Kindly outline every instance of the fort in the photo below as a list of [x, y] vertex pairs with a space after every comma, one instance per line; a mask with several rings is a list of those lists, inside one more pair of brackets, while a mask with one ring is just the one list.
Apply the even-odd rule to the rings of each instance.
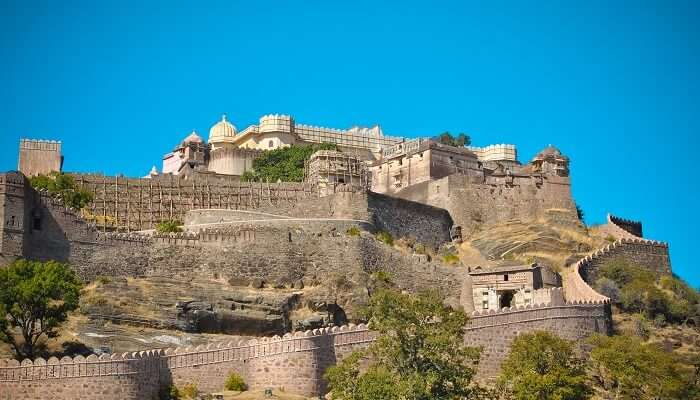
[[[591, 251], [575, 251], [564, 268], [523, 260], [493, 259], [491, 265], [447, 264], [438, 255], [458, 249], [475, 234], [513, 221], [554, 226], [585, 233], [571, 195], [568, 158], [551, 145], [521, 165], [514, 145], [496, 145], [483, 148], [454, 147], [428, 139], [407, 140], [384, 135], [379, 127], [342, 130], [297, 125], [290, 116], [269, 115], [239, 133], [225, 117], [213, 126], [207, 144], [194, 132], [163, 158], [163, 168], [141, 179], [71, 172], [78, 186], [92, 193], [94, 198], [83, 210], [68, 209], [61, 200], [31, 187], [28, 177], [61, 170], [60, 144], [22, 140], [18, 172], [0, 173], [0, 266], [18, 258], [67, 261], [86, 283], [101, 277], [140, 279], [168, 276], [173, 279], [228, 282], [232, 290], [240, 286], [295, 291], [298, 303], [326, 300], [318, 288], [329, 287], [330, 277], [340, 276], [358, 286], [371, 272], [388, 271], [399, 288], [413, 293], [428, 288], [439, 289], [451, 305], [462, 308], [471, 316], [465, 329], [464, 344], [482, 348], [477, 378], [486, 381], [495, 378], [514, 338], [522, 333], [545, 329], [569, 340], [580, 340], [592, 334], [612, 332], [611, 301], [591, 288], [598, 270], [608, 259], [625, 258], [660, 274], [671, 273], [667, 244], [642, 238], [642, 224], [612, 216], [598, 230], [611, 239]], [[288, 323], [272, 326], [275, 336], [204, 345], [98, 355], [0, 362], [0, 398], [71, 399], [75, 398], [128, 399], [151, 398], [163, 384], [195, 383], [204, 390], [219, 390], [229, 372], [239, 373], [252, 388], [274, 387], [309, 396], [325, 393], [324, 370], [353, 351], [365, 347], [377, 337], [369, 326], [358, 324], [353, 309], [367, 294], [349, 289], [344, 303], [333, 299], [336, 312], [327, 327], [297, 331]], [[252, 161], [266, 150], [309, 143], [335, 143], [340, 151], [319, 150], [307, 163], [304, 182], [243, 182], [240, 176], [252, 167]], [[241, 312], [228, 300], [214, 304], [207, 314], [222, 326]], [[374, 237], [379, 232], [429, 248], [429, 253], [386, 245]], [[159, 221], [182, 220], [186, 232], [167, 234], [153, 231]]]

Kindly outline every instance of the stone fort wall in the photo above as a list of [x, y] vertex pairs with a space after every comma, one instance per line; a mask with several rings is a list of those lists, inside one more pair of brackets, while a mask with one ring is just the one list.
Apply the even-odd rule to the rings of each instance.
[[668, 244], [656, 241], [638, 238], [622, 239], [618, 240], [586, 257], [575, 265], [580, 271], [581, 275], [586, 282], [596, 282], [598, 270], [607, 263], [616, 259], [621, 259], [644, 267], [657, 273], [670, 273], [671, 271]]
[[194, 348], [172, 348], [120, 354], [57, 359], [57, 358], [18, 361], [14, 360], [0, 360], [0, 399], [31, 399], [54, 400], [90, 399], [121, 400], [154, 398], [162, 385], [195, 383], [201, 391], [221, 391], [228, 375], [233, 372], [242, 376], [252, 389], [270, 388], [282, 388], [287, 392], [316, 395], [326, 390], [322, 376], [325, 369], [356, 349], [365, 348], [377, 335], [362, 325], [327, 328], [241, 342], [216, 343]]
[[447, 210], [453, 219], [455, 225], [460, 225], [466, 238], [473, 232], [490, 225], [512, 220], [531, 221], [547, 216], [549, 211], [556, 210], [561, 214], [559, 218], [564, 220], [568, 223], [579, 224], [574, 203], [571, 194], [569, 178], [549, 175], [522, 175], [490, 176], [484, 180], [458, 174], [454, 174], [444, 178], [418, 184], [398, 192], [394, 196], [430, 205]]
[[[8, 398], [65, 400], [77, 398], [122, 399], [140, 399], [153, 397], [161, 385], [195, 383], [201, 390], [210, 391], [221, 390], [227, 376], [233, 372], [242, 376], [251, 388], [258, 389], [270, 387], [310, 396], [324, 393], [326, 388], [323, 376], [324, 371], [355, 350], [362, 349], [375, 340], [376, 334], [363, 325], [327, 328], [241, 342], [218, 343], [190, 348], [162, 349], [122, 354], [42, 360], [25, 361], [6, 360], [0, 361], [0, 399]], [[465, 344], [482, 348], [482, 354], [478, 369], [477, 380], [488, 380], [497, 376], [512, 341], [518, 334], [538, 330], [547, 330], [570, 340], [582, 339], [596, 332], [606, 333], [610, 330], [609, 307], [606, 302], [573, 302], [569, 303], [538, 305], [473, 314], [465, 329]]]
[[575, 300], [570, 302], [557, 304], [553, 302], [549, 304], [507, 308], [498, 311], [494, 310], [480, 312], [475, 310], [468, 322], [465, 331], [465, 342], [467, 346], [481, 347], [482, 351], [478, 368], [477, 379], [486, 381], [494, 379], [499, 375], [501, 364], [508, 355], [513, 340], [520, 334], [543, 330], [551, 332], [565, 339], [577, 341], [585, 338], [595, 333], [609, 334], [612, 330], [610, 309], [608, 301], [590, 302]]

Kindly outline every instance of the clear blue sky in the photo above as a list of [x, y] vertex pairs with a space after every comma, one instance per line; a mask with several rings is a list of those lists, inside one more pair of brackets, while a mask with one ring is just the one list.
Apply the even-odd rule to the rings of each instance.
[[16, 169], [19, 137], [62, 139], [67, 170], [141, 176], [193, 128], [204, 135], [223, 112], [241, 129], [268, 113], [291, 113], [299, 122], [339, 128], [380, 123], [386, 133], [416, 137], [446, 131], [470, 133], [475, 144], [517, 143], [520, 159], [525, 162], [549, 142], [561, 148], [572, 160], [573, 190], [590, 223], [603, 222], [606, 212], [644, 221], [645, 236], [670, 242], [674, 270], [697, 287], [700, 283], [696, 234], [699, 230], [697, 162], [700, 101], [700, 56], [699, 31], [700, 3], [659, 1], [455, 2], [302, 1], [298, 2], [230, 1], [198, 2], [64, 2], [4, 1], [0, 4], [0, 117], [0, 170]]

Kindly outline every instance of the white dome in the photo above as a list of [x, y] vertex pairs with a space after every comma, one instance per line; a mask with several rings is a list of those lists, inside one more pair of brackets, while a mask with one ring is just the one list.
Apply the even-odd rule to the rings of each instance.
[[217, 122], [210, 130], [209, 139], [209, 143], [215, 143], [232, 141], [237, 133], [237, 128], [226, 119], [225, 113], [222, 117], [221, 121]]

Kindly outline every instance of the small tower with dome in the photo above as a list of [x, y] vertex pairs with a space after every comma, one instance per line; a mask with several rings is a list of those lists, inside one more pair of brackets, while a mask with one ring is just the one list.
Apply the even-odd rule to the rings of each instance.
[[565, 177], [569, 177], [569, 158], [561, 153], [559, 149], [551, 145], [549, 145], [535, 156], [530, 162], [532, 172], [536, 172], [544, 174], [550, 174]]
[[237, 130], [235, 126], [227, 120], [226, 114], [223, 114], [221, 120], [214, 124], [210, 129], [209, 138], [208, 142], [211, 146], [211, 151], [220, 148], [229, 147], [226, 145], [232, 145], [237, 134]]
[[209, 147], [194, 129], [179, 145], [174, 148], [172, 152], [166, 154], [163, 159], [163, 174], [170, 174], [177, 175], [182, 172], [183, 167], [189, 167], [192, 169], [199, 169], [206, 168], [209, 157]]

